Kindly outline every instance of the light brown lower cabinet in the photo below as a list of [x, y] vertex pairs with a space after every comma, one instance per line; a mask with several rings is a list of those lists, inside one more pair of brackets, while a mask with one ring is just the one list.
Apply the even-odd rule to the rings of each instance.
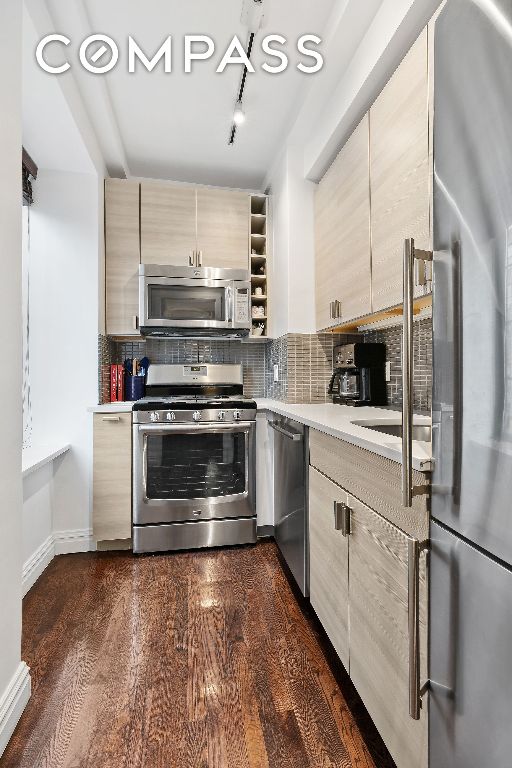
[[131, 449], [132, 417], [131, 413], [95, 413], [94, 417], [93, 438], [93, 536], [96, 541], [116, 541], [131, 539], [131, 505], [132, 453]]
[[[413, 720], [409, 714], [408, 555], [408, 536], [395, 526], [350, 495], [347, 503], [351, 510], [351, 529], [349, 545], [350, 568], [349, 573], [350, 637], [350, 676], [398, 768], [424, 768], [428, 765], [427, 742], [427, 700], [424, 696], [420, 720]], [[420, 623], [421, 681], [426, 679], [427, 626], [426, 622], [427, 610], [425, 554], [420, 557]]]
[[[413, 538], [380, 514], [364, 504], [339, 485], [344, 470], [333, 461], [328, 470], [330, 477], [310, 466], [309, 505], [310, 564], [310, 597], [312, 605], [382, 737], [398, 768], [425, 768], [428, 764], [427, 739], [427, 693], [423, 698], [419, 721], [409, 715], [409, 541]], [[420, 682], [428, 678], [427, 657], [427, 597], [426, 556], [424, 552], [420, 557], [419, 580], [419, 612]], [[333, 508], [336, 501], [345, 503], [349, 509], [349, 531], [347, 537], [335, 529]], [[311, 462], [323, 455], [311, 450]], [[310, 449], [314, 444], [315, 433], [310, 433]], [[372, 476], [368, 471], [366, 483], [372, 486]], [[418, 525], [420, 532], [424, 527], [421, 520]]]
[[309, 497], [310, 519], [309, 537], [310, 547], [310, 601], [330, 640], [345, 667], [349, 668], [348, 584], [349, 570], [348, 552], [349, 548], [348, 537], [335, 527], [334, 506], [336, 502], [347, 503], [347, 494], [335, 484], [311, 466], [309, 474]]

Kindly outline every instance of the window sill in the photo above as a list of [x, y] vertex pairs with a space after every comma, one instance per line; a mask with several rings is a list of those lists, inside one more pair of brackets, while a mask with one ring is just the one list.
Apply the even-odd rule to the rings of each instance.
[[71, 446], [67, 443], [62, 445], [36, 445], [22, 450], [22, 477], [24, 478], [33, 472], [57, 458], [70, 450]]

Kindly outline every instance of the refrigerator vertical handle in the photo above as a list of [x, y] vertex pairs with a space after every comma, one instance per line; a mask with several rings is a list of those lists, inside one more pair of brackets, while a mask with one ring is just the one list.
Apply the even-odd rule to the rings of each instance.
[[403, 324], [402, 347], [402, 378], [403, 388], [402, 421], [402, 503], [403, 507], [412, 507], [413, 489], [412, 464], [412, 433], [413, 411], [413, 317], [415, 260], [420, 260], [424, 262], [432, 261], [433, 255], [431, 251], [421, 251], [415, 249], [414, 239], [410, 238], [404, 241], [403, 262]]
[[403, 391], [402, 414], [402, 504], [406, 507], [412, 507], [412, 445], [413, 389], [413, 289], [414, 267], [414, 239], [405, 239], [403, 257], [403, 324], [402, 347], [402, 377]]
[[420, 633], [419, 610], [420, 601], [419, 596], [419, 569], [421, 552], [429, 548], [428, 542], [420, 543], [417, 539], [409, 538], [408, 543], [408, 627], [409, 649], [409, 714], [412, 719], [420, 720], [421, 699], [428, 688], [428, 681], [422, 688], [420, 677]]

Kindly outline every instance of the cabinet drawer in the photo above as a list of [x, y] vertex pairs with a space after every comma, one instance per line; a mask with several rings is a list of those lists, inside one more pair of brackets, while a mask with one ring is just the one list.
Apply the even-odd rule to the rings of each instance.
[[[310, 464], [371, 508], [376, 510], [391, 522], [407, 533], [421, 540], [428, 539], [429, 512], [428, 507], [428, 495], [414, 496], [412, 508], [404, 508], [401, 503], [401, 464], [315, 430], [310, 429]], [[429, 484], [429, 475], [414, 471], [413, 476], [414, 485], [419, 486]]]
[[310, 601], [315, 611], [345, 668], [349, 670], [348, 609], [348, 564], [349, 538], [334, 528], [334, 502], [347, 502], [347, 494], [322, 474], [310, 466], [309, 475], [309, 536], [310, 558]]
[[120, 413], [116, 414], [98, 413], [94, 415], [93, 466], [93, 537], [97, 541], [127, 539], [131, 537], [132, 460], [131, 445], [131, 433], [132, 417], [131, 413]]

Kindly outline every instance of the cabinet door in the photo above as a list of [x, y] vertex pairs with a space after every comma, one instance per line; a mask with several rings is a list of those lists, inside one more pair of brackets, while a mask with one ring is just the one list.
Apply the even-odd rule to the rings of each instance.
[[[350, 495], [347, 503], [352, 510], [351, 521], [349, 586], [350, 604], [350, 676], [398, 768], [425, 768], [427, 764], [427, 700], [424, 696], [420, 720], [416, 721], [409, 716], [408, 611], [408, 536]], [[425, 554], [420, 559], [420, 641], [422, 681], [427, 679], [426, 653], [427, 649], [427, 604]]]
[[105, 252], [106, 274], [106, 330], [109, 335], [125, 335], [138, 334], [137, 322], [139, 294], [138, 273], [140, 258], [139, 227], [139, 183], [116, 179], [107, 179], [105, 183]]
[[197, 188], [197, 247], [200, 254], [199, 266], [249, 270], [249, 198], [246, 193], [228, 190], [208, 188]]
[[334, 502], [347, 502], [347, 494], [340, 488], [311, 466], [309, 476], [309, 534], [310, 556], [310, 601], [315, 611], [344, 666], [349, 670], [348, 605], [348, 562], [349, 537], [343, 535], [341, 531], [335, 529], [334, 516]]
[[194, 187], [185, 185], [149, 183], [141, 183], [141, 263], [176, 266], [190, 266], [196, 249], [196, 192]]
[[404, 239], [413, 237], [419, 249], [428, 249], [430, 244], [429, 155], [429, 102], [427, 33], [425, 29], [410, 50], [370, 110], [370, 160], [373, 310], [377, 311], [402, 303], [402, 272]]
[[315, 291], [316, 313], [316, 325], [318, 332], [333, 325], [333, 320], [331, 308], [334, 290], [334, 266], [336, 255], [335, 233], [332, 227], [336, 217], [335, 198], [335, 188], [336, 180], [334, 164], [327, 172], [318, 185], [315, 195]]
[[131, 507], [132, 467], [131, 430], [132, 420], [131, 413], [96, 413], [94, 417], [93, 460], [93, 536], [96, 541], [108, 541], [131, 538]]
[[[369, 120], [366, 114], [338, 155], [325, 180], [320, 183], [315, 206], [317, 223], [316, 235], [317, 259], [316, 299], [317, 303], [317, 323], [318, 329], [339, 324], [371, 313], [370, 232], [369, 152]], [[335, 318], [331, 318], [330, 305], [333, 300], [340, 303], [335, 313]]]

